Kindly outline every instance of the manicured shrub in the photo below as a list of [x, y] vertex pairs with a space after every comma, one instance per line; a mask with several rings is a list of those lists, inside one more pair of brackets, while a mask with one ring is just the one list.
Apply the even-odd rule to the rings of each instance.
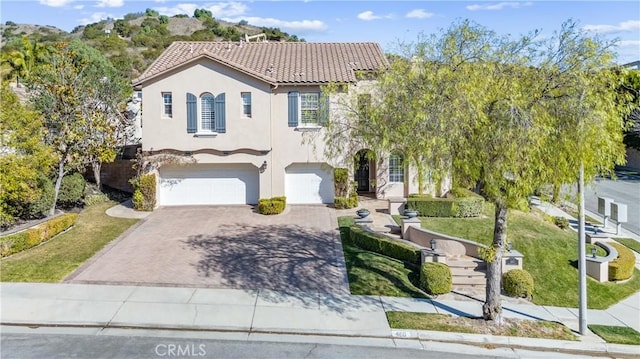
[[274, 197], [270, 199], [260, 199], [258, 205], [258, 213], [266, 215], [274, 215], [279, 214], [283, 212], [286, 206], [286, 197], [282, 196], [278, 197]]
[[334, 168], [334, 187], [335, 193], [337, 197], [347, 197], [349, 193], [349, 183], [350, 185], [348, 169], [344, 168]]
[[409, 209], [416, 210], [420, 216], [431, 217], [478, 217], [482, 212], [484, 201], [481, 197], [477, 197], [452, 198], [433, 198], [415, 197], [407, 199], [407, 208]]
[[429, 198], [429, 199], [433, 197], [431, 194], [426, 193], [422, 194], [414, 193], [415, 194], [410, 194], [409, 193], [408, 198]]
[[566, 229], [569, 228], [569, 222], [567, 218], [559, 216], [556, 216], [552, 217], [552, 220], [555, 225], [562, 229]]
[[334, 205], [336, 209], [347, 209], [354, 208], [358, 206], [358, 198], [357, 193], [353, 192], [351, 196], [347, 197], [335, 197], [334, 200]]
[[395, 259], [415, 265], [416, 267], [420, 265], [420, 253], [419, 249], [409, 244], [403, 243], [397, 240], [392, 239], [367, 231], [360, 227], [355, 225], [350, 227], [347, 238], [346, 238], [348, 242], [362, 249], [388, 256]]
[[627, 247], [617, 243], [607, 243], [616, 249], [618, 253], [618, 257], [614, 260], [609, 263], [609, 281], [616, 281], [629, 279], [633, 274], [635, 263], [635, 257], [632, 251]]
[[41, 192], [39, 197], [33, 201], [27, 204], [24, 212], [20, 217], [27, 219], [36, 219], [45, 217], [48, 213], [53, 203], [55, 195], [55, 190], [53, 182], [48, 177], [41, 173], [36, 179], [38, 188], [40, 188]]
[[76, 172], [70, 175], [64, 176], [62, 179], [58, 196], [58, 205], [65, 208], [73, 207], [80, 204], [85, 192], [86, 182], [84, 178], [81, 174]]
[[472, 191], [462, 187], [454, 187], [448, 192], [451, 194], [456, 198], [467, 198], [469, 197], [474, 198], [482, 198], [480, 195]]
[[533, 278], [529, 272], [525, 270], [513, 269], [504, 274], [502, 279], [503, 285], [504, 290], [506, 294], [512, 297], [527, 298], [532, 298], [534, 290], [534, 283]]
[[132, 200], [134, 209], [141, 211], [153, 211], [156, 204], [156, 178], [154, 174], [146, 174], [132, 180], [131, 182], [134, 188], [134, 191]]
[[72, 226], [75, 222], [78, 215], [74, 213], [70, 213], [52, 219], [39, 224], [24, 231], [6, 236], [0, 238], [0, 255], [3, 257], [28, 249], [48, 240]]
[[434, 295], [444, 294], [450, 292], [452, 289], [452, 276], [450, 268], [446, 265], [442, 263], [425, 262], [422, 265], [420, 273], [420, 283], [422, 288], [428, 293]]

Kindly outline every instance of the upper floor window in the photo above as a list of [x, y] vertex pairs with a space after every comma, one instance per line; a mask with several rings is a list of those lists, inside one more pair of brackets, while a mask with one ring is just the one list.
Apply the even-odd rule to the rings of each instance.
[[319, 110], [319, 93], [300, 93], [301, 114], [300, 118], [302, 126], [318, 126]]
[[203, 93], [199, 98], [194, 94], [186, 93], [187, 133], [193, 133], [197, 135], [210, 136], [214, 136], [220, 133], [226, 133], [226, 116], [225, 93], [220, 93], [216, 96], [210, 93]]
[[404, 165], [403, 156], [398, 153], [392, 153], [389, 158], [389, 182], [404, 182]]
[[251, 100], [251, 93], [249, 92], [243, 92], [241, 93], [242, 103], [242, 116], [246, 118], [248, 118], [252, 117]]
[[328, 96], [321, 96], [319, 92], [309, 93], [300, 93], [296, 91], [292, 91], [288, 93], [288, 126], [301, 129], [305, 128], [310, 129], [316, 129], [326, 124], [329, 118], [329, 100]]
[[204, 132], [215, 132], [215, 110], [214, 106], [215, 100], [214, 96], [208, 93], [201, 95], [201, 125], [200, 130]]
[[163, 101], [163, 117], [172, 117], [172, 93], [170, 92], [164, 92], [162, 93]]

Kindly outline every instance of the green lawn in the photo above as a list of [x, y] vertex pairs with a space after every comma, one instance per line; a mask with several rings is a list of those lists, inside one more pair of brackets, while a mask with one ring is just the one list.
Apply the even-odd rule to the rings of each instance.
[[[427, 297], [427, 294], [418, 288], [419, 276], [418, 269], [399, 261], [371, 252], [363, 250], [343, 242], [343, 248], [351, 293], [355, 295], [377, 295], [407, 297]], [[345, 231], [353, 222], [352, 217], [340, 217], [338, 220], [341, 232]]]
[[[507, 238], [514, 243], [514, 248], [524, 254], [524, 268], [532, 274], [535, 282], [535, 290], [533, 300], [534, 304], [574, 307], [578, 307], [578, 277], [577, 270], [574, 266], [578, 253], [577, 233], [571, 230], [562, 230], [553, 224], [546, 221], [535, 213], [526, 213], [509, 210]], [[491, 244], [493, 233], [493, 211], [488, 205], [483, 217], [466, 219], [452, 218], [421, 218], [423, 227], [446, 234], [464, 238], [487, 244]], [[636, 269], [631, 280], [623, 284], [611, 283], [601, 283], [588, 279], [588, 307], [595, 309], [604, 309], [632, 294], [640, 289], [640, 271]]]
[[562, 340], [576, 340], [576, 336], [571, 333], [570, 329], [561, 324], [552, 322], [529, 320], [504, 319], [500, 325], [495, 325], [482, 319], [477, 319], [462, 317], [455, 317], [448, 315], [428, 313], [398, 312], [391, 311], [386, 313], [390, 328], [403, 329], [425, 330], [467, 333], [488, 334], [506, 336], [555, 339]]
[[44, 244], [1, 260], [1, 267], [0, 280], [18, 282], [59, 282], [84, 262], [138, 221], [137, 219], [125, 219], [109, 217], [105, 214], [105, 210], [116, 203], [110, 202], [100, 203], [87, 208], [80, 213], [75, 226], [70, 230], [49, 241]]
[[609, 343], [623, 344], [636, 345], [640, 345], [640, 333], [632, 328], [626, 327], [615, 326], [595, 325], [589, 325], [588, 328]]
[[612, 238], [616, 241], [624, 245], [638, 253], [640, 253], [640, 242], [637, 241], [631, 238]]

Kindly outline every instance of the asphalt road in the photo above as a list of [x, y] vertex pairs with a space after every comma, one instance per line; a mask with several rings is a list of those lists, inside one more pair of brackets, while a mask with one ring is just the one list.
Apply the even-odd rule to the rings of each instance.
[[208, 339], [199, 339], [88, 335], [46, 334], [12, 334], [2, 333], [0, 355], [3, 359], [16, 358], [136, 358], [273, 358], [281, 359], [288, 358], [365, 358], [369, 359], [378, 358], [382, 359], [437, 358], [447, 359], [458, 358], [483, 358], [482, 356], [411, 349], [321, 344], [228, 341]]
[[601, 178], [597, 179], [593, 184], [586, 186], [585, 193], [585, 205], [587, 210], [597, 213], [597, 197], [607, 197], [611, 198], [616, 202], [626, 204], [628, 212], [628, 222], [621, 224], [623, 228], [640, 235], [640, 175], [633, 175], [618, 171], [616, 180]]

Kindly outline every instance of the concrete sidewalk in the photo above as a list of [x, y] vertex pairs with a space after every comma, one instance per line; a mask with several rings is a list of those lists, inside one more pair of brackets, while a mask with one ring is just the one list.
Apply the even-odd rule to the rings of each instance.
[[[53, 326], [98, 328], [111, 330], [132, 329], [155, 330], [189, 330], [237, 333], [294, 335], [346, 338], [356, 341], [364, 340], [373, 345], [377, 342], [387, 345], [424, 348], [424, 342], [441, 342], [501, 347], [514, 347], [593, 355], [612, 354], [625, 356], [640, 355], [640, 349], [636, 346], [606, 344], [597, 336], [583, 336], [576, 342], [541, 339], [390, 329], [386, 317], [386, 311], [409, 311], [470, 316], [480, 316], [482, 303], [477, 301], [445, 301], [409, 298], [303, 293], [286, 293], [267, 290], [246, 290], [168, 287], [152, 287], [64, 284], [3, 283], [0, 289], [1, 308], [0, 321], [5, 332], [27, 327]], [[561, 322], [573, 329], [577, 326], [577, 309], [504, 303], [504, 318], [540, 319]], [[622, 318], [639, 317], [637, 303], [624, 301], [625, 309], [618, 312], [593, 310], [589, 312], [589, 324], [626, 325]], [[476, 348], [486, 356], [487, 348]], [[629, 323], [637, 328], [637, 323]]]

